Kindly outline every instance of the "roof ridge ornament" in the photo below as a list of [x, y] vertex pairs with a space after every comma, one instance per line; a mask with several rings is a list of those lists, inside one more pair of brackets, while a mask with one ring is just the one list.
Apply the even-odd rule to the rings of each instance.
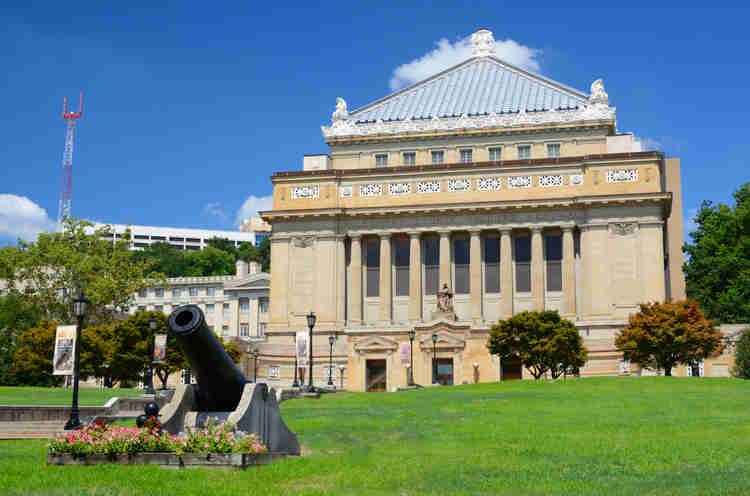
[[349, 118], [349, 114], [347, 108], [347, 104], [345, 100], [340, 97], [336, 97], [336, 108], [332, 115], [332, 123], [336, 123], [340, 121], [347, 121]]
[[495, 40], [492, 32], [486, 29], [482, 29], [472, 34], [471, 38], [472, 52], [472, 57], [495, 56]]
[[589, 103], [595, 105], [609, 105], [608, 95], [604, 89], [603, 80], [600, 78], [593, 82], [590, 89], [591, 91], [589, 98]]

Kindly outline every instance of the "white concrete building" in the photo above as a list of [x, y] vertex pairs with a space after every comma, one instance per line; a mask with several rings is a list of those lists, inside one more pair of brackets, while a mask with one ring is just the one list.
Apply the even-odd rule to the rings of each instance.
[[[96, 223], [93, 228], [110, 226], [113, 234], [105, 238], [114, 241], [121, 238], [126, 229], [130, 229], [132, 236], [132, 249], [142, 249], [155, 242], [169, 243], [173, 247], [184, 250], [200, 250], [206, 247], [209, 239], [216, 237], [231, 240], [236, 247], [245, 242], [250, 243], [257, 246], [256, 231], [233, 231], [167, 227], [148, 226]], [[267, 232], [262, 232], [263, 237], [267, 236]]]

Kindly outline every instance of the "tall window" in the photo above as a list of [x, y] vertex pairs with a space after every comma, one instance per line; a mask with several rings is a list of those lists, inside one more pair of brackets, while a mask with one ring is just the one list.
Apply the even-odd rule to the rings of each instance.
[[518, 147], [518, 158], [521, 159], [530, 159], [531, 157], [531, 146], [529, 145], [523, 145]]
[[435, 238], [428, 238], [423, 240], [424, 264], [425, 281], [424, 284], [424, 291], [426, 295], [435, 295], [439, 288], [439, 239]]
[[530, 236], [514, 237], [515, 251], [516, 292], [531, 292], [531, 240]]
[[230, 307], [229, 303], [224, 303], [222, 306], [223, 312], [224, 317], [232, 315], [231, 314]]
[[215, 311], [214, 310], [214, 304], [206, 304], [206, 314], [209, 315], [214, 315]]
[[410, 249], [409, 240], [400, 239], [396, 239], [394, 243], [395, 255], [395, 296], [409, 296], [409, 273]]
[[215, 288], [213, 287], [207, 287], [206, 290], [206, 296], [215, 296]]
[[259, 337], [263, 337], [265, 335], [265, 331], [267, 326], [267, 323], [264, 323], [262, 322], [258, 324], [258, 335]]
[[239, 332], [241, 337], [245, 337], [249, 336], [249, 324], [245, 323], [241, 323], [240, 326]]
[[560, 157], [560, 144], [548, 144], [547, 147], [547, 153], [548, 157]]
[[562, 291], [562, 237], [559, 235], [547, 235], [545, 239], [546, 271], [547, 269], [547, 291]]
[[470, 248], [468, 239], [454, 239], [454, 246], [455, 280], [455, 294], [466, 294], [470, 292], [469, 255]]
[[140, 289], [138, 293], [139, 297], [143, 298], [147, 297], [147, 289]]
[[407, 152], [403, 153], [403, 165], [416, 165], [416, 153], [414, 152]]
[[228, 335], [229, 328], [227, 325], [223, 325], [222, 328], [222, 337], [227, 337]]
[[484, 240], [485, 275], [485, 293], [500, 293], [500, 255], [499, 238], [493, 237], [489, 237]]
[[196, 287], [190, 287], [189, 290], [189, 295], [192, 296], [198, 296], [198, 288]]
[[444, 152], [442, 151], [433, 151], [432, 150], [431, 155], [432, 164], [440, 164], [444, 163]]
[[239, 301], [239, 309], [240, 313], [249, 313], [249, 300], [246, 298], [241, 298]]
[[155, 296], [158, 297], [164, 297], [164, 289], [162, 288], [156, 288], [155, 291]]
[[380, 241], [376, 239], [377, 240], [368, 240], [365, 245], [366, 249], [365, 255], [366, 259], [366, 297], [379, 297], [380, 273]]
[[470, 149], [463, 149], [465, 150], [460, 150], [460, 159], [461, 163], [470, 163], [473, 161], [472, 158], [472, 150]]
[[262, 313], [268, 313], [269, 309], [269, 302], [268, 298], [267, 298], [262, 297], [258, 299], [259, 305], [259, 311]]
[[489, 160], [492, 161], [500, 161], [502, 156], [502, 148], [500, 147], [491, 147], [493, 148], [489, 148]]
[[181, 289], [179, 288], [174, 288], [172, 291], [172, 296], [175, 297], [180, 297], [181, 293]]
[[386, 154], [377, 154], [375, 155], [376, 167], [386, 167], [388, 164], [388, 155]]

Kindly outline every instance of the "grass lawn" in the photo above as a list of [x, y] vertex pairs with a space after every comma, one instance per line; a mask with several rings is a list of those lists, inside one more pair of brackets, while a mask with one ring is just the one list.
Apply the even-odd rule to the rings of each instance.
[[[72, 388], [19, 387], [0, 387], [0, 405], [70, 405], [72, 400]], [[87, 388], [80, 387], [79, 392], [79, 404], [83, 406], [101, 406], [113, 397], [133, 397], [143, 394], [143, 390], [131, 389], [113, 389]]]
[[450, 387], [399, 393], [338, 393], [315, 400], [291, 400], [281, 405], [285, 419], [310, 455], [244, 471], [172, 470], [156, 467], [46, 467], [44, 441], [0, 441], [0, 494], [177, 495], [399, 494], [436, 494], [635, 495], [748, 494], [750, 487], [750, 382], [733, 379], [657, 377], [651, 378], [603, 378], [537, 382], [525, 381]]

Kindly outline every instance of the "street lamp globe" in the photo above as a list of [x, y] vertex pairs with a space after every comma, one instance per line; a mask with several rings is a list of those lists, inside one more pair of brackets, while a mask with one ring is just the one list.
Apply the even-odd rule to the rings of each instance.
[[437, 334], [435, 333], [433, 333], [431, 337], [432, 338], [432, 342], [435, 343], [437, 342], [438, 338]]
[[413, 341], [415, 337], [416, 334], [414, 329], [413, 328], [408, 331], [408, 336], [411, 342], [412, 341]]
[[149, 326], [152, 331], [154, 331], [157, 329], [158, 325], [157, 321], [155, 318], [151, 318], [151, 319], [149, 322]]
[[84, 297], [82, 292], [79, 297], [74, 300], [74, 311], [77, 318], [82, 318], [86, 315], [87, 311], [90, 301]]
[[332, 334], [330, 337], [329, 335], [329, 342], [330, 346], [334, 346], [333, 345], [336, 339]]
[[315, 326], [316, 320], [316, 315], [312, 311], [306, 316], [308, 325], [309, 328], [313, 328]]

